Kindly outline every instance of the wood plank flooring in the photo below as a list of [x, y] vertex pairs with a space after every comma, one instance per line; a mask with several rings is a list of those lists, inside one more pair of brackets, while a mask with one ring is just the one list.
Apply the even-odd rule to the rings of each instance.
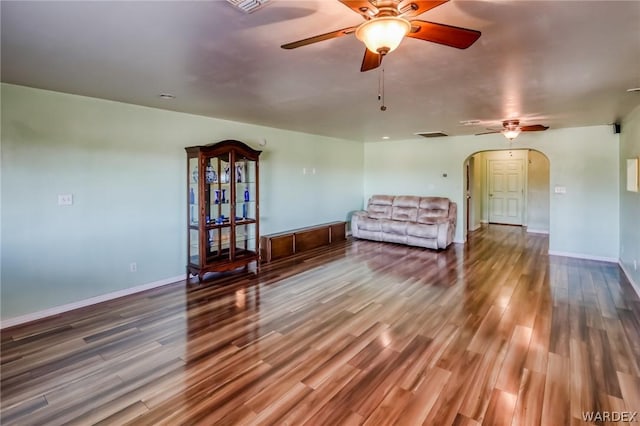
[[466, 245], [454, 245], [442, 252], [374, 242], [353, 240], [261, 266], [260, 273], [227, 274], [205, 285], [179, 283], [3, 331], [1, 351], [1, 421], [3, 425], [112, 424], [169, 425], [183, 424], [320, 425], [537, 425], [626, 424], [599, 420], [583, 421], [583, 413], [640, 412], [640, 302], [617, 264], [549, 256], [547, 236], [527, 233], [518, 227], [489, 225], [473, 233]]

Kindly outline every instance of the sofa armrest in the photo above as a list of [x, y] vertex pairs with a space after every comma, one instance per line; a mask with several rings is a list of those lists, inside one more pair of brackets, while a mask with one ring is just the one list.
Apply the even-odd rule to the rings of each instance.
[[451, 202], [449, 207], [449, 211], [447, 217], [434, 218], [431, 222], [438, 225], [437, 236], [437, 245], [438, 249], [445, 249], [452, 243], [454, 238], [457, 220], [457, 203]]
[[351, 233], [353, 237], [358, 237], [360, 236], [359, 229], [359, 224], [361, 219], [368, 217], [367, 212], [365, 211], [357, 211], [352, 214], [351, 219]]
[[450, 203], [449, 213], [447, 218], [454, 227], [454, 229], [457, 221], [457, 205], [454, 201]]
[[450, 202], [449, 212], [447, 220], [449, 224], [447, 232], [447, 236], [446, 245], [442, 248], [446, 247], [453, 242], [455, 235], [457, 220], [457, 204], [454, 202]]

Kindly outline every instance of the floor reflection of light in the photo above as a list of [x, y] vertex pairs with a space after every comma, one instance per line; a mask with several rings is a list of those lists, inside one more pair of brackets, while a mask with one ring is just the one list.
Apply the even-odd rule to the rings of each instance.
[[502, 394], [501, 395], [504, 400], [506, 408], [507, 407], [515, 407], [517, 400], [517, 394], [514, 394], [504, 391], [500, 393]]
[[380, 339], [379, 339], [382, 344], [382, 345], [386, 347], [390, 345], [392, 341], [392, 339], [388, 331], [386, 329], [385, 332], [384, 330], [380, 336]]
[[246, 294], [245, 289], [240, 289], [235, 292], [235, 303], [236, 307], [240, 309], [244, 309], [246, 305]]

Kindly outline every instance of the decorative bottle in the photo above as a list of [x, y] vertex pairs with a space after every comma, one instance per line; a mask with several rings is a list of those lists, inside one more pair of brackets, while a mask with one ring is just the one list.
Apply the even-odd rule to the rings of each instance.
[[194, 217], [194, 211], [195, 205], [194, 207], [195, 199], [195, 194], [193, 188], [190, 188], [189, 193], [190, 213], [190, 223], [194, 223], [195, 222]]
[[198, 166], [195, 166], [195, 167], [192, 173], [192, 179], [194, 183], [198, 183]]
[[250, 200], [250, 195], [248, 187], [244, 189], [244, 201], [247, 202]]
[[219, 204], [220, 202], [220, 192], [219, 190], [215, 190], [214, 193], [214, 202], [215, 204]]
[[243, 172], [242, 168], [242, 164], [236, 164], [236, 182], [240, 183], [241, 181], [242, 183], [242, 176]]
[[214, 182], [214, 173], [213, 168], [211, 165], [207, 165], [206, 170], [205, 177], [206, 183], [208, 183], [209, 184]]
[[221, 202], [224, 203], [228, 202], [226, 200], [226, 189], [222, 189], [222, 198]]

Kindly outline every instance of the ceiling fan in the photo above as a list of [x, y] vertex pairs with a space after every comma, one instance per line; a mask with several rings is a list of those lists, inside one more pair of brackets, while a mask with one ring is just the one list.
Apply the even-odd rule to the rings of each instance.
[[504, 135], [507, 139], [511, 141], [514, 139], [522, 132], [543, 131], [548, 129], [550, 127], [538, 124], [525, 126], [520, 126], [520, 120], [514, 119], [512, 120], [506, 120], [502, 122], [503, 129], [487, 129], [491, 131], [475, 134], [478, 135], [491, 134], [496, 133], [500, 133]]
[[282, 45], [283, 49], [292, 49], [354, 33], [356, 37], [367, 46], [361, 66], [362, 72], [379, 67], [384, 56], [398, 47], [405, 36], [458, 48], [465, 49], [473, 44], [482, 35], [479, 31], [415, 19], [411, 19], [450, 0], [433, 1], [429, 0], [338, 0], [342, 3], [363, 17], [366, 21], [359, 25], [349, 27]]

